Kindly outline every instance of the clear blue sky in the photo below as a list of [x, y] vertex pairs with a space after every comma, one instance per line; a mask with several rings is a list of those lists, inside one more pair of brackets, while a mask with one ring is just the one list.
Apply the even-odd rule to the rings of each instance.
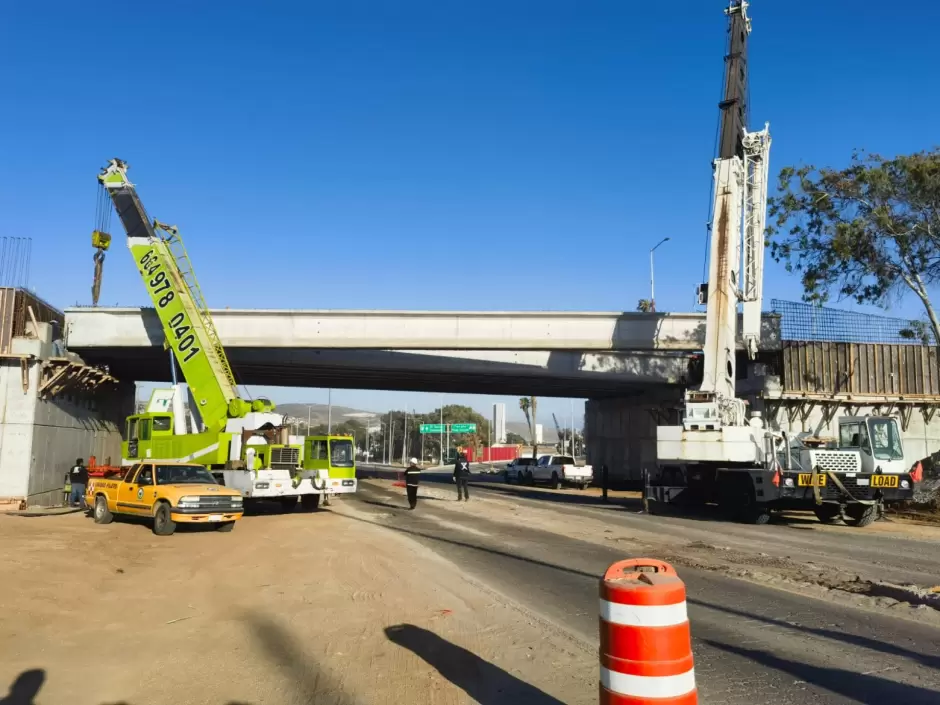
[[[91, 5], [71, 2], [17, 3], [8, 6], [0, 33], [0, 70], [6, 99], [0, 122], [4, 143], [0, 180], [1, 234], [33, 237], [32, 287], [55, 304], [89, 303], [92, 266], [89, 233], [94, 224], [95, 174], [110, 156], [125, 158], [151, 215], [181, 225], [209, 303], [229, 307], [631, 310], [648, 292], [648, 248], [665, 235], [672, 239], [657, 252], [657, 303], [661, 310], [690, 310], [701, 272], [725, 34], [722, 0], [651, 3], [540, 1], [350, 1], [342, 3], [172, 2]], [[940, 6], [918, 0], [906, 3], [902, 12], [853, 2], [787, 3], [754, 0], [750, 65], [752, 127], [771, 121], [774, 168], [802, 161], [841, 165], [855, 146], [890, 154], [931, 147], [939, 142], [936, 38]], [[107, 260], [101, 304], [144, 304], [147, 297], [125, 250], [117, 246]], [[767, 298], [799, 298], [798, 282], [770, 264], [764, 289]], [[531, 265], [546, 276], [538, 286], [520, 286], [518, 273]], [[341, 403], [381, 407], [350, 391]], [[906, 303], [894, 311], [918, 314]]]

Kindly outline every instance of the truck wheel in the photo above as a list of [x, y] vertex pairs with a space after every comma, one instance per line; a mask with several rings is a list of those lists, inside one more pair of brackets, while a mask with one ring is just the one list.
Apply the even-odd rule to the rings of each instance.
[[839, 506], [835, 504], [823, 504], [815, 507], [814, 512], [820, 523], [827, 524], [834, 524], [839, 522], [841, 518], [841, 510]]
[[536, 486], [536, 481], [534, 475], [530, 470], [526, 475], [527, 479], [527, 485], [531, 486], [532, 487]]
[[320, 494], [304, 494], [300, 499], [302, 510], [306, 512], [311, 512], [317, 510], [320, 502]]
[[849, 526], [860, 528], [866, 527], [874, 522], [877, 517], [877, 507], [873, 504], [850, 504], [845, 508], [846, 522]]
[[93, 516], [96, 524], [108, 524], [113, 520], [113, 516], [108, 507], [106, 497], [98, 495], [95, 500]]
[[766, 525], [771, 520], [771, 513], [769, 507], [765, 504], [757, 501], [756, 494], [752, 481], [750, 477], [743, 477], [740, 481], [740, 485], [742, 505], [739, 512], [739, 517], [742, 522], [755, 525]]
[[235, 525], [236, 521], [228, 521], [230, 522], [225, 522], [217, 525], [216, 530], [220, 532], [231, 532]]
[[153, 524], [152, 530], [155, 535], [162, 536], [167, 536], [171, 535], [175, 532], [176, 524], [172, 519], [169, 505], [162, 501], [157, 507], [154, 513]]
[[296, 496], [286, 496], [280, 498], [281, 507], [283, 512], [288, 513], [293, 512], [296, 508], [299, 498]]
[[755, 525], [764, 525], [770, 522], [771, 516], [770, 510], [763, 505], [756, 503], [744, 509], [741, 516], [743, 522]]
[[552, 472], [551, 485], [552, 489], [556, 490], [560, 489], [561, 485], [559, 478], [556, 472]]

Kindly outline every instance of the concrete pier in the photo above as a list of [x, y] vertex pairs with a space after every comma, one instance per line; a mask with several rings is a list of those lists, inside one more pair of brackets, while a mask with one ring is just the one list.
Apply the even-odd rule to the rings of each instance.
[[32, 505], [50, 506], [62, 503], [65, 474], [76, 459], [95, 455], [101, 464], [110, 458], [117, 464], [120, 460], [121, 429], [126, 415], [133, 413], [134, 385], [121, 383], [104, 370], [86, 364], [77, 356], [65, 350], [58, 335], [64, 320], [63, 314], [31, 293], [20, 289], [0, 288], [0, 508], [19, 508]]

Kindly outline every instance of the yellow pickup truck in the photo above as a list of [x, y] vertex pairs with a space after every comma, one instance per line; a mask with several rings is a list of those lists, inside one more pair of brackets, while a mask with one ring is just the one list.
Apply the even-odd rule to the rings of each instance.
[[135, 464], [120, 478], [90, 478], [86, 491], [86, 504], [97, 524], [111, 523], [114, 513], [151, 518], [154, 533], [161, 536], [173, 535], [177, 523], [215, 523], [219, 531], [231, 531], [235, 522], [243, 516], [243, 501], [240, 492], [219, 485], [214, 478], [202, 465], [160, 462]]

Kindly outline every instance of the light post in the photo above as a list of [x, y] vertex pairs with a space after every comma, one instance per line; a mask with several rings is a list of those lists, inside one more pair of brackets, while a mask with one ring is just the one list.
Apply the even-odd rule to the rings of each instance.
[[651, 312], [655, 312], [655, 298], [654, 275], [654, 251], [671, 238], [666, 237], [650, 249], [650, 283], [651, 287], [650, 308]]
[[332, 420], [332, 403], [331, 399], [332, 393], [332, 389], [328, 389], [328, 432], [327, 436], [331, 434]]

